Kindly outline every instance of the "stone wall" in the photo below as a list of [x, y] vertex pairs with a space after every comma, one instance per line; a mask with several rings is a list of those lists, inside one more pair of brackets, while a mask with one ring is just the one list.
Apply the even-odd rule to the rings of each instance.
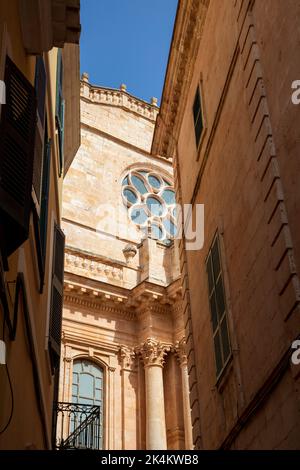
[[[185, 325], [190, 383], [190, 395], [195, 446], [207, 449], [226, 448], [251, 449], [300, 448], [295, 437], [300, 431], [299, 400], [299, 371], [290, 362], [292, 341], [299, 335], [299, 222], [299, 193], [295, 183], [299, 175], [299, 143], [296, 117], [300, 111], [291, 102], [291, 85], [299, 70], [299, 57], [294, 54], [299, 41], [299, 2], [233, 0], [226, 2], [212, 0], [204, 2], [189, 2], [180, 8], [172, 46], [166, 83], [183, 84], [179, 100], [173, 85], [165, 88], [162, 104], [162, 124], [156, 134], [153, 147], [161, 154], [173, 148], [174, 173], [178, 194], [183, 203], [205, 204], [205, 239], [203, 249], [185, 252], [183, 240], [179, 246], [181, 262]], [[206, 259], [217, 231], [219, 235], [232, 358], [217, 380], [206, 267]], [[193, 105], [197, 86], [201, 89], [204, 128], [198, 150], [194, 139]], [[197, 18], [190, 12], [207, 6]], [[182, 52], [175, 47], [177, 41], [184, 44]], [[184, 34], [180, 28], [185, 20]]]
[[[90, 86], [85, 73], [81, 86], [81, 146], [65, 180], [63, 200], [63, 228], [66, 234], [65, 293], [60, 397], [61, 401], [70, 401], [72, 397], [71, 387], [73, 362], [83, 358], [102, 366], [104, 373], [104, 447], [110, 449], [173, 448], [191, 447], [188, 395], [183, 389], [182, 377], [188, 377], [176, 359], [176, 343], [184, 340], [179, 263], [177, 245], [168, 246], [157, 240], [144, 237], [143, 233], [130, 219], [122, 198], [122, 182], [128, 171], [135, 168], [152, 170], [172, 181], [172, 163], [163, 158], [149, 153], [158, 108], [129, 95], [124, 89], [116, 90]], [[171, 410], [175, 394], [181, 404], [175, 416]], [[158, 396], [162, 397], [157, 407], [155, 403]]]

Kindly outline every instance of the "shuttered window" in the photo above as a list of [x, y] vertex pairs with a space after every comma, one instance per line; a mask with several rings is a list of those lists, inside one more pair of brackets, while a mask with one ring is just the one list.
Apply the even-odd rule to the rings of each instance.
[[3, 241], [2, 254], [8, 256], [14, 251], [28, 238], [31, 203], [31, 196], [33, 173], [34, 147], [36, 122], [36, 100], [34, 88], [8, 56], [6, 59], [4, 80], [6, 85], [6, 104], [2, 105], [1, 112], [0, 135], [0, 208], [3, 233], [2, 232]]
[[47, 233], [48, 211], [49, 194], [50, 174], [51, 145], [52, 143], [51, 139], [48, 139], [48, 135], [46, 131], [45, 134], [44, 159], [43, 167], [42, 188], [40, 219], [40, 233], [42, 256], [45, 264]]
[[46, 251], [47, 231], [48, 207], [49, 184], [50, 174], [51, 141], [48, 137], [46, 105], [46, 91], [47, 79], [43, 56], [36, 57], [35, 80], [35, 90], [37, 101], [37, 114], [36, 119], [37, 123], [35, 141], [33, 176], [33, 188], [32, 195], [34, 203], [33, 208], [33, 217], [38, 266], [40, 277], [40, 293], [42, 293], [44, 284]]
[[36, 58], [35, 81], [35, 89], [37, 100], [37, 127], [35, 139], [35, 152], [34, 159], [33, 182], [33, 186], [35, 193], [36, 200], [39, 207], [41, 200], [41, 196], [44, 153], [44, 139], [45, 117], [45, 108], [46, 86], [46, 73], [43, 59], [41, 56]]
[[56, 92], [56, 123], [58, 135], [59, 153], [59, 176], [61, 176], [63, 168], [64, 160], [64, 121], [65, 103], [63, 97], [63, 70], [62, 53], [60, 49], [58, 49], [57, 62]]
[[54, 229], [53, 263], [52, 274], [51, 304], [50, 311], [50, 321], [49, 336], [50, 346], [52, 365], [53, 369], [57, 368], [59, 364], [61, 341], [62, 307], [63, 309], [63, 290], [64, 268], [64, 255], [65, 237], [61, 229], [55, 224]]
[[211, 317], [215, 354], [217, 376], [219, 377], [227, 363], [231, 355], [231, 350], [228, 329], [226, 304], [224, 287], [219, 245], [219, 240], [218, 235], [215, 238], [209, 253], [206, 264], [208, 280], [209, 301], [210, 305]]
[[201, 96], [199, 87], [197, 87], [196, 93], [193, 106], [193, 111], [194, 125], [196, 142], [196, 146], [198, 147], [202, 133], [203, 129], [203, 118], [201, 100]]

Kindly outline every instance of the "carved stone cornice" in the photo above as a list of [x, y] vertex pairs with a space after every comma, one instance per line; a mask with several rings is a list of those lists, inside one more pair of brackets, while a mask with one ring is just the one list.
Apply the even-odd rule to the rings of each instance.
[[170, 53], [167, 69], [160, 112], [156, 123], [152, 146], [152, 153], [157, 154], [169, 158], [174, 156], [176, 143], [173, 139], [177, 139], [193, 74], [194, 70], [194, 66], [201, 38], [206, 15], [210, 0], [180, 0], [177, 13]]
[[183, 312], [183, 303], [184, 302], [180, 301], [178, 302], [174, 305], [172, 307], [172, 311], [174, 315], [175, 315], [180, 312]]
[[135, 320], [136, 316], [135, 312], [125, 309], [119, 308], [115, 306], [105, 303], [109, 300], [94, 300], [91, 298], [84, 298], [81, 296], [86, 294], [86, 292], [82, 293], [82, 292], [77, 295], [75, 294], [71, 294], [65, 291], [64, 296], [64, 304], [75, 304], [87, 308], [92, 311], [92, 310], [109, 312], [123, 317], [129, 320]]
[[171, 346], [160, 342], [152, 338], [148, 338], [143, 344], [136, 348], [136, 353], [140, 354], [143, 360], [145, 367], [154, 366], [158, 366], [163, 367], [165, 361], [165, 357], [167, 353], [171, 350]]
[[121, 345], [119, 351], [119, 356], [121, 367], [122, 369], [127, 370], [132, 370], [134, 365], [135, 353], [134, 349], [128, 347], [123, 345]]
[[156, 104], [151, 104], [128, 93], [124, 88], [116, 89], [91, 85], [87, 80], [82, 80], [80, 92], [83, 99], [93, 103], [118, 107], [122, 108], [135, 114], [137, 114], [148, 120], [155, 122], [159, 109]]
[[187, 365], [187, 360], [186, 345], [185, 338], [180, 339], [182, 340], [176, 342], [174, 347], [174, 351], [176, 354], [178, 361], [181, 366], [183, 366]]
[[101, 281], [87, 279], [85, 282], [85, 277], [77, 274], [66, 272], [64, 284], [64, 299], [65, 303], [73, 303], [91, 309], [113, 312], [117, 314], [121, 314], [129, 319], [135, 319], [138, 313], [142, 313], [145, 309], [150, 310], [155, 314], [166, 315], [171, 312], [171, 308], [180, 296], [181, 287], [179, 285], [178, 280], [175, 282], [178, 288], [169, 290], [171, 286], [167, 287], [158, 285], [145, 281], [134, 288], [130, 290], [126, 288]]

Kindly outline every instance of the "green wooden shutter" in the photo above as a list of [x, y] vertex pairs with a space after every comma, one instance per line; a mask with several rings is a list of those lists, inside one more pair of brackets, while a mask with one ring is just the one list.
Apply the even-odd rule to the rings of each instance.
[[45, 108], [46, 86], [46, 74], [43, 57], [39, 55], [36, 59], [35, 78], [35, 88], [37, 100], [37, 109], [40, 120], [44, 125], [45, 115]]
[[62, 320], [63, 298], [64, 261], [64, 256], [65, 236], [61, 229], [55, 224], [54, 231], [53, 262], [51, 298], [50, 319], [49, 338], [51, 354], [52, 364], [53, 369], [57, 368], [59, 364], [61, 341], [61, 328]]
[[57, 56], [57, 65], [56, 88], [56, 123], [58, 132], [59, 152], [59, 176], [61, 176], [63, 168], [64, 160], [64, 110], [63, 87], [63, 70], [62, 53], [60, 48]]
[[40, 55], [36, 60], [35, 77], [35, 89], [37, 100], [37, 127], [35, 141], [35, 149], [33, 173], [33, 185], [38, 204], [40, 204], [41, 200], [42, 172], [43, 174], [43, 157], [44, 153], [43, 149], [44, 141], [45, 113], [46, 80], [46, 73], [43, 59]]
[[60, 153], [59, 154], [60, 159], [59, 162], [59, 177], [61, 177], [64, 163], [64, 120], [65, 106], [65, 102], [63, 99], [61, 103], [60, 117], [60, 121], [59, 142]]
[[45, 266], [46, 245], [47, 239], [47, 232], [48, 210], [49, 189], [50, 181], [50, 171], [51, 149], [52, 141], [46, 137], [45, 140], [44, 162], [43, 167], [42, 190], [41, 202], [40, 223], [40, 233], [41, 241], [42, 257], [44, 261]]
[[1, 112], [0, 135], [0, 215], [2, 236], [4, 241], [1, 255], [8, 256], [14, 251], [28, 238], [31, 203], [31, 195], [33, 171], [34, 148], [36, 125], [36, 100], [34, 88], [23, 74], [7, 55], [4, 80], [6, 85], [6, 104], [2, 105]]

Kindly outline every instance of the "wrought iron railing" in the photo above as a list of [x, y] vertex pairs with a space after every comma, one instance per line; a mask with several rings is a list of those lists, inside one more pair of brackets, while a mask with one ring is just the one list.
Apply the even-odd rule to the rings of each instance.
[[58, 402], [54, 404], [53, 413], [53, 447], [57, 449], [93, 449], [97, 450], [102, 448], [102, 432], [100, 407], [95, 405], [80, 404], [64, 402]]

